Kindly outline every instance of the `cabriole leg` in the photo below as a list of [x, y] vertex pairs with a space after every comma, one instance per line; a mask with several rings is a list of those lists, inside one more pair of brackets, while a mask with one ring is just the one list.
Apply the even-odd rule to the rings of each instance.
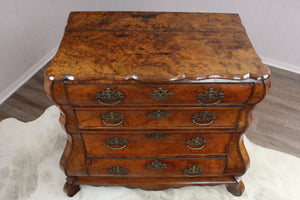
[[228, 186], [226, 187], [229, 192], [235, 196], [241, 196], [243, 193], [245, 189], [245, 187], [240, 177], [235, 177], [236, 183], [226, 185]]
[[67, 195], [67, 196], [71, 197], [75, 195], [76, 193], [80, 191], [80, 187], [79, 185], [75, 185], [74, 183], [75, 177], [67, 177], [66, 183], [64, 185], [64, 190]]

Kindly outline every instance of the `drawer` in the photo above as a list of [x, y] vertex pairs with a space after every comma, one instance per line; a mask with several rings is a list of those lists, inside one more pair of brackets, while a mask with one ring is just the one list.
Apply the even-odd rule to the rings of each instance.
[[88, 132], [83, 130], [82, 134], [84, 141], [87, 154], [88, 157], [107, 158], [113, 158], [111, 157], [120, 158], [153, 157], [153, 155], [163, 154], [174, 155], [178, 154], [182, 155], [186, 155], [190, 154], [197, 155], [201, 154], [206, 155], [214, 155], [218, 154], [222, 155], [226, 155], [226, 148], [230, 138], [231, 132], [206, 132], [184, 131], [180, 132], [178, 131], [174, 132], [164, 131], [147, 131], [149, 132], [137, 131], [133, 132], [125, 131], [99, 132], [92, 131]]
[[124, 176], [128, 177], [137, 176], [146, 176], [157, 177], [161, 176], [166, 177], [190, 177], [213, 176], [217, 176], [222, 175], [224, 169], [225, 163], [225, 158], [199, 159], [174, 159], [171, 158], [167, 159], [93, 159], [88, 161], [88, 171], [89, 175], [96, 176]]
[[122, 106], [124, 105], [131, 106], [146, 107], [150, 105], [173, 106], [189, 104], [189, 106], [204, 106], [230, 104], [241, 104], [246, 102], [251, 94], [252, 84], [247, 84], [134, 84], [112, 85], [74, 84], [67, 87], [67, 91], [69, 100], [73, 105], [82, 106], [90, 105], [100, 107]]
[[112, 108], [108, 109], [104, 108], [93, 109], [89, 108], [76, 108], [75, 112], [78, 122], [79, 129], [114, 129], [114, 130], [127, 128], [142, 129], [157, 129], [161, 128], [176, 129], [196, 128], [198, 129], [221, 128], [235, 128], [241, 107], [226, 107], [210, 108], [212, 107], [204, 108], [199, 107], [191, 108], [176, 108], [163, 108], [159, 109], [153, 108]]

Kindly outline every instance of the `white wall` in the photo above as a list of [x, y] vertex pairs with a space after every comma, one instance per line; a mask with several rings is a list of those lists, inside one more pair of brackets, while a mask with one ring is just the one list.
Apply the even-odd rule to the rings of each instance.
[[268, 64], [300, 73], [300, 0], [185, 0], [41, 0], [0, 0], [0, 103], [3, 101], [11, 94], [42, 66], [53, 57], [61, 40], [69, 11], [74, 10], [110, 10], [114, 11], [118, 10], [129, 11], [162, 11], [195, 12], [214, 12], [239, 13], [246, 28], [249, 36], [256, 50], [266, 64]]
[[38, 70], [51, 59], [54, 55], [62, 37], [68, 14], [72, 10], [95, 10], [96, 6], [96, 1], [63, 0], [0, 0], [0, 104], [7, 98], [20, 86]]

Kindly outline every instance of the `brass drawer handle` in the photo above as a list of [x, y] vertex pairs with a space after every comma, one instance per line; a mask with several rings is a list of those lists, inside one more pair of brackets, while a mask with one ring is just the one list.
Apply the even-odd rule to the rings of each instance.
[[155, 170], [160, 170], [165, 169], [167, 168], [167, 164], [157, 160], [156, 160], [152, 162], [151, 163], [146, 165], [147, 170], [148, 169]]
[[193, 177], [200, 176], [204, 171], [204, 169], [202, 168], [200, 168], [194, 165], [194, 166], [189, 167], [184, 169], [183, 173], [184, 173], [185, 176]]
[[[206, 146], [207, 142], [206, 139], [200, 137], [197, 137], [190, 139], [186, 141], [186, 147], [187, 147], [192, 150], [198, 150], [202, 149]], [[197, 146], [195, 147], [192, 146]]]
[[[120, 114], [116, 112], [108, 112], [104, 114], [101, 114], [100, 116], [102, 121], [105, 125], [110, 126], [116, 126], [120, 125], [124, 122], [125, 118], [126, 117], [122, 114]], [[114, 122], [118, 122], [116, 123], [108, 123], [105, 121]]]
[[174, 95], [174, 93], [170, 92], [166, 89], [160, 88], [156, 89], [152, 89], [155, 91], [153, 93], [149, 93], [147, 94], [151, 99], [158, 100], [166, 100], [170, 98], [170, 96]]
[[[194, 114], [192, 117], [192, 119], [193, 123], [199, 126], [206, 126], [212, 124], [216, 118], [215, 114], [205, 111], [203, 112], [199, 112], [198, 114]], [[198, 123], [200, 122], [205, 122], [203, 123]]]
[[113, 167], [109, 169], [108, 168], [108, 173], [114, 175], [123, 175], [121, 176], [126, 175], [129, 173], [129, 170], [125, 168], [121, 167], [118, 165]]
[[[213, 105], [217, 104], [222, 100], [220, 99], [224, 98], [224, 93], [222, 92], [218, 92], [218, 90], [214, 90], [213, 88], [209, 88], [209, 89], [204, 91], [204, 93], [198, 93], [197, 95], [197, 99], [200, 104], [205, 105]], [[215, 102], [211, 103], [205, 103], [201, 101], [207, 101], [209, 100], [215, 100]]]
[[[106, 140], [107, 147], [108, 146], [110, 149], [115, 150], [119, 150], [123, 149], [127, 146], [128, 142], [128, 140], [126, 139], [124, 139], [120, 137], [112, 137]], [[120, 146], [118, 147], [113, 147], [115, 146]]]
[[[116, 89], [107, 88], [106, 89], [101, 91], [101, 93], [96, 93], [95, 96], [98, 102], [103, 105], [110, 106], [115, 105], [121, 102], [124, 97], [124, 93], [114, 90]], [[117, 102], [112, 102], [112, 101], [116, 101]]]
[[152, 111], [146, 114], [147, 117], [153, 119], [164, 119], [168, 117], [171, 117], [171, 114], [168, 112], [159, 110], [155, 110], [153, 111]]

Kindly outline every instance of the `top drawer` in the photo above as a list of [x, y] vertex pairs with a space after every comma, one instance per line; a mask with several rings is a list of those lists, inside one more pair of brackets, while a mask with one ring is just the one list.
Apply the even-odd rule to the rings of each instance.
[[125, 105], [128, 106], [181, 106], [185, 104], [189, 106], [202, 106], [234, 104], [244, 104], [248, 100], [251, 93], [252, 85], [251, 83], [247, 84], [234, 84], [228, 83], [226, 84], [122, 84], [118, 85], [104, 84], [76, 84], [67, 86], [67, 90], [70, 103], [77, 106], [86, 106], [109, 107], [113, 106], [116, 107]]

